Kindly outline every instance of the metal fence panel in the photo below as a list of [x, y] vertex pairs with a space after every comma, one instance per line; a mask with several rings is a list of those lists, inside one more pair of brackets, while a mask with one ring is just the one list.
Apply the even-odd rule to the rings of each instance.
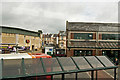
[[15, 77], [22, 76], [23, 75], [21, 62], [23, 61], [20, 59], [7, 59], [3, 60], [3, 61], [2, 65], [3, 64], [2, 70], [2, 74], [3, 78], [6, 77]]
[[58, 58], [65, 71], [74, 70], [78, 70], [76, 66], [70, 57], [60, 57]]
[[[51, 75], [56, 75], [60, 74], [62, 75], [62, 79], [67, 77], [69, 78], [77, 76], [75, 73], [77, 72], [86, 71], [93, 70], [91, 71], [105, 69], [109, 69], [110, 66], [110, 69], [116, 69], [117, 67], [110, 61], [109, 60], [107, 57], [101, 56], [87, 56], [85, 57], [65, 57], [49, 58], [42, 58], [38, 59], [40, 58], [34, 59], [6, 59], [0, 60], [0, 79], [10, 78], [27, 77], [34, 76]], [[69, 75], [74, 74], [74, 76], [71, 76]], [[114, 75], [116, 75], [116, 72], [114, 72]], [[84, 73], [86, 74], [90, 76], [88, 73]], [[91, 75], [94, 76], [94, 74]], [[80, 78], [79, 75], [78, 78]], [[66, 75], [63, 75], [64, 74]], [[54, 77], [55, 79], [55, 76]]]
[[94, 68], [99, 68], [103, 67], [104, 69], [104, 66], [93, 56], [86, 56], [85, 58], [88, 60], [93, 67]]
[[39, 75], [45, 72], [43, 70], [42, 64], [39, 58], [35, 59], [25, 59], [23, 65], [25, 70], [23, 70], [25, 75]]
[[76, 64], [77, 62], [78, 67], [81, 69], [91, 69], [91, 67], [83, 57], [73, 57], [73, 58], [75, 62]]
[[62, 71], [62, 70], [56, 58], [43, 58], [44, 68], [45, 66], [46, 72], [57, 72]]
[[100, 61], [107, 67], [115, 66], [109, 59], [104, 56], [97, 56]]

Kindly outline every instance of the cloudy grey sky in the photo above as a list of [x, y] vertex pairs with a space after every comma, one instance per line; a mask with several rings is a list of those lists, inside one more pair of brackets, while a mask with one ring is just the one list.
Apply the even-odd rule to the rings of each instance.
[[37, 31], [39, 29], [43, 31], [45, 33], [58, 33], [59, 30], [65, 30], [66, 28], [66, 21], [79, 22], [118, 22], [118, 0], [110, 0], [109, 2], [104, 0], [104, 2], [99, 0], [95, 2], [95, 1], [90, 2], [90, 1], [85, 0], [85, 2], [76, 0], [73, 2], [72, 0], [68, 2], [65, 0], [63, 2], [52, 0], [54, 1], [49, 2], [46, 0], [44, 2], [40, 0], [32, 1], [34, 0], [26, 0], [19, 2], [15, 0], [3, 0], [0, 5], [2, 10], [1, 11], [0, 15], [2, 16], [0, 25], [10, 26], [17, 27], [25, 29]]

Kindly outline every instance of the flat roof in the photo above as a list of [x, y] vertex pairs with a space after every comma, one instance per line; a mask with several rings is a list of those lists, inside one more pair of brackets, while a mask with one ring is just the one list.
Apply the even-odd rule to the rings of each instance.
[[90, 22], [68, 22], [67, 20], [66, 25], [66, 30], [71, 31], [93, 31], [98, 32], [96, 31], [107, 32], [119, 32], [120, 30], [119, 26], [120, 28], [120, 23], [104, 23]]
[[0, 26], [0, 28], [3, 28], [1, 29], [2, 31], [0, 32], [4, 33], [8, 33], [19, 34], [28, 35], [35, 36], [39, 36], [40, 33], [41, 35], [42, 31], [43, 30], [38, 30], [38, 32], [34, 31], [32, 31], [24, 29], [12, 27], [4, 26]]

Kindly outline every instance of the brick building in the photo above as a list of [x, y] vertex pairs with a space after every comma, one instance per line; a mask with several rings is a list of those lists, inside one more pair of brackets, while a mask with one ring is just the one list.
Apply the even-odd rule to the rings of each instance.
[[9, 44], [18, 44], [18, 46], [30, 47], [30, 50], [36, 49], [40, 49], [42, 45], [41, 34], [42, 36], [42, 31], [40, 30], [38, 30], [38, 32], [28, 30], [17, 28], [12, 27], [0, 26], [0, 41], [1, 39], [0, 43], [4, 44], [8, 43]]
[[67, 33], [66, 40], [67, 38], [66, 42], [67, 50], [66, 48], [67, 54], [67, 56], [82, 56], [99, 55], [107, 55], [109, 57], [113, 60], [115, 60], [115, 58], [120, 59], [120, 55], [119, 42], [120, 38], [119, 27], [117, 23], [96, 23], [80, 22], [68, 22], [67, 20], [66, 25], [66, 35]]

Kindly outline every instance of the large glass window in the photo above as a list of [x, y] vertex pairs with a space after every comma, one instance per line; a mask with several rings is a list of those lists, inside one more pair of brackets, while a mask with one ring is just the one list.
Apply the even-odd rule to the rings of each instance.
[[74, 50], [74, 56], [91, 56], [92, 54], [92, 50]]
[[118, 50], [102, 50], [102, 54], [109, 57], [114, 63], [116, 59], [119, 59], [120, 55], [119, 56], [120, 51]]
[[102, 40], [120, 40], [120, 34], [102, 34]]
[[74, 39], [93, 39], [93, 33], [74, 33]]

